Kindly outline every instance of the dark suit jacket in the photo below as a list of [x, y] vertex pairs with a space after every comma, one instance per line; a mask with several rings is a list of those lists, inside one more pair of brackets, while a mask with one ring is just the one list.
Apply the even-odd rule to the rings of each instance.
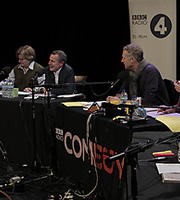
[[[67, 64], [64, 64], [64, 65], [61, 70], [59, 74], [59, 77], [58, 84], [69, 83], [75, 83], [74, 72], [72, 68]], [[76, 93], [76, 89], [75, 85], [71, 85], [67, 86], [62, 86], [58, 88], [52, 88], [51, 93], [54, 94], [58, 95], [65, 94], [69, 94]], [[55, 79], [54, 74], [49, 68], [50, 68], [49, 66], [44, 69], [45, 74], [46, 78], [45, 80], [45, 84], [55, 84]]]

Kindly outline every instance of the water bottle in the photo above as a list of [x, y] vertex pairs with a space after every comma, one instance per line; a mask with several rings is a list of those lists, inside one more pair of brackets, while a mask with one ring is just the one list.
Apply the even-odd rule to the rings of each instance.
[[178, 141], [178, 146], [177, 159], [179, 163], [180, 161], [180, 141]]
[[9, 98], [13, 98], [14, 94], [14, 84], [12, 80], [9, 80], [7, 84], [8, 88], [6, 89], [8, 90], [7, 93], [8, 93], [7, 97]]
[[136, 95], [133, 95], [131, 100], [131, 104], [137, 106], [138, 104], [137, 100]]
[[120, 95], [120, 99], [121, 103], [127, 103], [128, 97], [128, 93], [127, 95], [126, 90], [123, 89]]
[[5, 78], [2, 83], [2, 97], [6, 97], [6, 89], [7, 83], [6, 85], [7, 80]]

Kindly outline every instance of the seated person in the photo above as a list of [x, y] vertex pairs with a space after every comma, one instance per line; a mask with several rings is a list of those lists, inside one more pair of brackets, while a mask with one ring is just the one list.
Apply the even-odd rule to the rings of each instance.
[[30, 46], [28, 45], [24, 45], [26, 46], [22, 46], [16, 50], [16, 57], [18, 58], [19, 64], [14, 67], [10, 73], [8, 79], [13, 80], [14, 82], [14, 87], [20, 88], [18, 89], [21, 91], [29, 91], [30, 83], [32, 79], [40, 69], [44, 69], [43, 68], [41, 65], [34, 61], [36, 56], [35, 54], [35, 50]]
[[[173, 106], [174, 108], [167, 109], [163, 108], [165, 106], [162, 106], [162, 108], [160, 108], [159, 107], [158, 112], [163, 112], [165, 114], [177, 112], [180, 113], [180, 97], [179, 95], [179, 99], [176, 105]], [[175, 88], [178, 93], [180, 93], [180, 81], [175, 81], [174, 84]]]
[[[60, 87], [54, 88], [51, 89], [51, 93], [56, 95], [67, 94], [71, 94], [76, 93], [76, 89], [75, 85], [69, 85], [63, 86], [64, 83], [75, 83], [75, 78], [73, 69], [66, 63], [67, 59], [67, 56], [63, 51], [59, 50], [54, 50], [50, 55], [49, 62], [49, 66], [44, 69], [44, 72], [42, 76], [38, 78], [39, 84], [43, 85], [44, 84], [48, 85], [59, 84]], [[47, 93], [46, 89], [44, 87], [44, 93]], [[62, 83], [62, 87], [61, 85]]]
[[125, 89], [128, 94], [129, 98], [130, 100], [134, 94], [138, 97], [142, 97], [142, 104], [145, 105], [163, 105], [161, 104], [169, 105], [169, 98], [168, 93], [166, 87], [158, 70], [155, 66], [149, 63], [147, 63], [143, 56], [143, 50], [138, 45], [134, 44], [129, 44], [123, 48], [122, 58], [121, 63], [122, 61], [124, 65], [126, 70], [128, 70], [127, 76], [120, 89], [116, 96], [111, 96], [107, 97], [107, 101], [115, 101], [120, 100], [120, 94], [123, 89]]

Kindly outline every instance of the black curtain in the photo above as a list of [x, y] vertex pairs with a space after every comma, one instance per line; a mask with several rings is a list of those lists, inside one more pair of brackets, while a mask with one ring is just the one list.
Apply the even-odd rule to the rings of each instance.
[[37, 56], [36, 61], [46, 67], [52, 50], [61, 49], [65, 51], [68, 57], [68, 64], [73, 67], [77, 75], [87, 75], [90, 81], [113, 80], [116, 78], [116, 74], [123, 68], [120, 61], [121, 59], [122, 47], [130, 42], [129, 39], [129, 24], [128, 1], [121, 2], [121, 5], [84, 5], [69, 5], [64, 7], [59, 0], [59, 6], [57, 2], [49, 2], [38, 5], [28, 3], [23, 5], [19, 3], [12, 5], [9, 3], [1, 8], [0, 16], [1, 32], [1, 39], [0, 58], [1, 62], [0, 67], [1, 68], [7, 65], [13, 68], [17, 64], [17, 60], [15, 56], [16, 49], [21, 46], [27, 44], [32, 46], [36, 51]]

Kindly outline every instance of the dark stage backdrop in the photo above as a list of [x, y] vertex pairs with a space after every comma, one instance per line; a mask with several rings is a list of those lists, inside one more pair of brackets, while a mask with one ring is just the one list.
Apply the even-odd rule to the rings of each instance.
[[1, 43], [0, 52], [0, 68], [8, 65], [13, 68], [17, 63], [17, 60], [15, 56], [16, 49], [20, 46], [28, 44], [32, 46], [36, 51], [37, 56], [36, 61], [46, 67], [47, 65], [51, 51], [57, 49], [61, 49], [65, 51], [68, 56], [68, 64], [74, 68], [76, 75], [87, 75], [88, 77], [87, 81], [110, 81], [115, 80], [118, 72], [122, 70], [124, 66], [121, 62], [122, 47], [130, 42], [128, 2], [127, 0], [123, 0], [120, 4], [112, 5], [103, 3], [101, 6], [94, 4], [88, 5], [88, 3], [85, 5], [71, 5], [71, 3], [67, 6], [61, 4], [62, 1], [57, 1], [49, 2], [38, 5], [28, 3], [25, 5], [21, 4], [18, 8], [17, 2], [15, 5], [6, 5], [1, 8], [0, 17], [1, 33], [0, 39]]
[[89, 80], [97, 81], [112, 80], [116, 78], [116, 74], [122, 69], [121, 59], [122, 47], [130, 42], [129, 39], [129, 24], [128, 1], [123, 1], [117, 10], [117, 6], [104, 6], [96, 7], [96, 5], [89, 7], [88, 5], [79, 7], [77, 5], [74, 7], [70, 5], [65, 8], [55, 3], [48, 2], [46, 6], [44, 5], [37, 7], [37, 5], [30, 6], [26, 5], [22, 8], [22, 5], [17, 11], [13, 6], [9, 7], [8, 5], [3, 9], [7, 10], [0, 14], [1, 31], [0, 68], [8, 65], [13, 68], [17, 63], [17, 60], [15, 56], [15, 51], [19, 46], [29, 44], [36, 50], [37, 57], [36, 61], [45, 66], [47, 66], [49, 56], [52, 50], [61, 49], [65, 51], [68, 56], [68, 64], [73, 67], [77, 75], [88, 75]]

